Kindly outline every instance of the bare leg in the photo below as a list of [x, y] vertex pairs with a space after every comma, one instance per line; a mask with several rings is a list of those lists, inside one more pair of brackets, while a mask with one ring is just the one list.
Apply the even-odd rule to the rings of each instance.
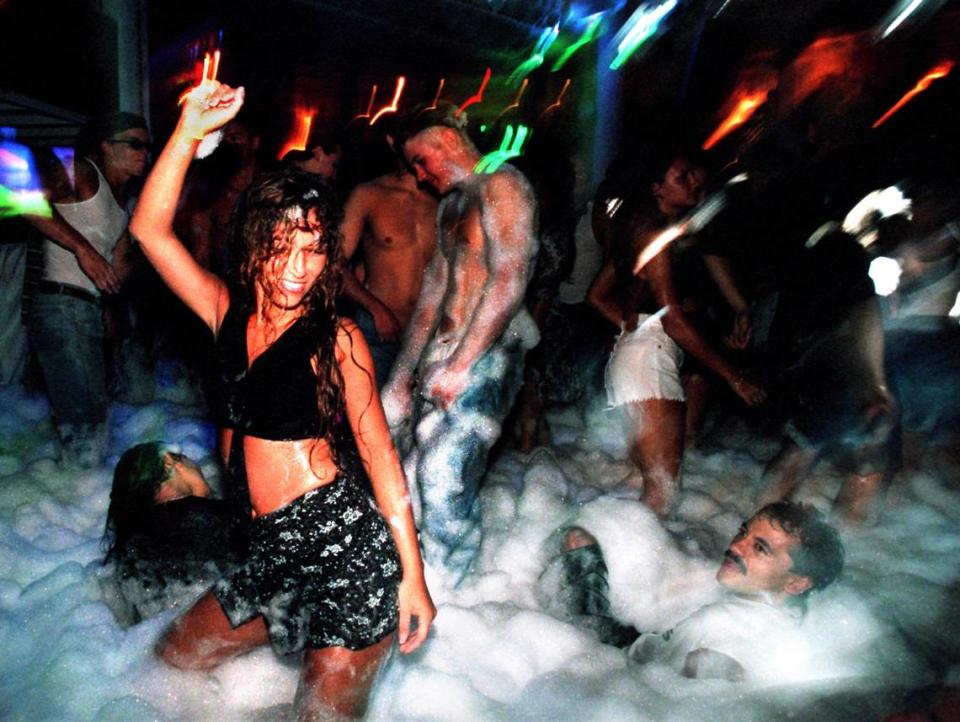
[[759, 497], [758, 502], [761, 506], [781, 500], [789, 498], [807, 477], [817, 457], [816, 451], [802, 448], [792, 442], [787, 442], [769, 463], [764, 471], [762, 484], [764, 488]]
[[360, 719], [365, 713], [373, 681], [394, 640], [395, 635], [391, 635], [370, 647], [355, 651], [340, 647], [307, 650], [304, 655], [301, 678], [296, 697], [296, 704], [301, 722], [337, 722]]
[[885, 477], [884, 471], [866, 475], [850, 474], [844, 483], [834, 503], [834, 508], [846, 524], [852, 526], [861, 526], [866, 520]]
[[692, 374], [684, 379], [684, 392], [686, 396], [685, 425], [685, 444], [687, 448], [693, 447], [696, 443], [709, 395], [710, 387], [710, 381], [706, 376], [699, 374]]
[[631, 414], [634, 421], [631, 457], [644, 477], [642, 501], [658, 515], [663, 516], [668, 513], [670, 504], [679, 488], [679, 476], [683, 453], [684, 425], [684, 402], [662, 399], [649, 399], [631, 404]]
[[213, 594], [209, 591], [189, 610], [174, 622], [157, 644], [155, 652], [164, 662], [178, 668], [201, 670], [213, 668], [230, 658], [241, 654], [266, 643], [269, 639], [266, 626], [261, 616], [234, 629]]

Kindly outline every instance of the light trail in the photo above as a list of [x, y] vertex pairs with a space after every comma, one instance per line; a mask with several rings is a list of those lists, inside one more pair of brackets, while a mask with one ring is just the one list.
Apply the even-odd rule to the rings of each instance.
[[954, 61], [944, 61], [933, 68], [909, 91], [899, 100], [870, 127], [875, 128], [879, 127], [917, 95], [927, 89], [933, 81], [947, 76], [951, 71], [954, 65]]
[[379, 111], [370, 119], [369, 123], [370, 127], [374, 125], [378, 118], [387, 113], [394, 113], [397, 111], [400, 97], [404, 89], [406, 80], [404, 76], [398, 76], [397, 83], [394, 95], [391, 103], [387, 105]]
[[488, 66], [477, 92], [463, 103], [457, 110], [456, 115], [458, 117], [462, 114], [465, 109], [471, 105], [482, 102], [482, 97], [493, 72]]
[[702, 150], [708, 150], [734, 130], [744, 124], [766, 100], [769, 91], [763, 90], [747, 95], [739, 100], [734, 109], [702, 145]]

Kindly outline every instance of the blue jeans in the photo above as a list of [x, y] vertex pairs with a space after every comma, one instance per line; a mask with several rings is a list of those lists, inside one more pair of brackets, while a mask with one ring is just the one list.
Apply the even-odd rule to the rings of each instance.
[[376, 383], [378, 389], [383, 389], [387, 381], [400, 349], [400, 344], [396, 342], [381, 341], [378, 337], [372, 315], [365, 309], [358, 307], [354, 313], [353, 318], [363, 334], [370, 349], [374, 365]]
[[95, 303], [65, 295], [37, 293], [33, 300], [29, 318], [29, 337], [42, 369], [65, 460], [87, 466], [99, 464], [102, 460], [109, 398], [107, 393], [104, 351], [104, 329], [100, 307]]
[[416, 399], [413, 416], [415, 445], [403, 462], [409, 478], [416, 483], [421, 505], [422, 540], [425, 559], [430, 563], [445, 569], [453, 583], [458, 584], [470, 571], [481, 544], [481, 512], [478, 491], [485, 473], [489, 452], [500, 436], [501, 427], [523, 382], [523, 360], [525, 349], [518, 340], [506, 343], [501, 339], [490, 348], [471, 370], [471, 383], [447, 411], [422, 398]]

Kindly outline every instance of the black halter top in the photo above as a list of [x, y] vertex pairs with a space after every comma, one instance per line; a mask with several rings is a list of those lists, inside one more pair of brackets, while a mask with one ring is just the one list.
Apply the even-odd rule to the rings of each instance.
[[[317, 408], [317, 380], [311, 363], [317, 344], [303, 317], [299, 318], [250, 364], [248, 360], [247, 338], [247, 324], [250, 314], [249, 305], [232, 301], [222, 323], [216, 342], [218, 366], [218, 391], [215, 404], [219, 423], [241, 434], [269, 440], [295, 440], [320, 437], [325, 426]], [[340, 422], [345, 414], [341, 408], [335, 421]]]

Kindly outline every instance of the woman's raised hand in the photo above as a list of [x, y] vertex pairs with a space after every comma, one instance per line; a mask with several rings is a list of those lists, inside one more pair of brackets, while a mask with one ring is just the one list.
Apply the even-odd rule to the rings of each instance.
[[194, 139], [201, 139], [207, 134], [224, 126], [238, 114], [244, 102], [244, 87], [234, 88], [211, 79], [203, 81], [183, 97], [179, 130], [187, 134]]

